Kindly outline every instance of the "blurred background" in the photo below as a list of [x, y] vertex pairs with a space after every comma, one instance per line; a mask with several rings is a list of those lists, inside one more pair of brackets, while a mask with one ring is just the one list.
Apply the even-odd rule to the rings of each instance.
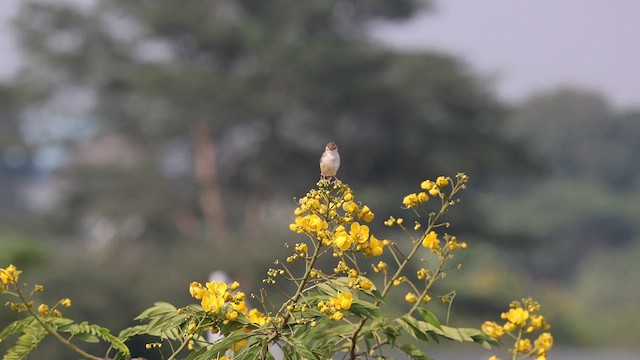
[[[639, 359], [638, 346], [640, 299], [640, 160], [640, 51], [639, 2], [566, 1], [358, 0], [327, 1], [173, 0], [4, 0], [0, 14], [0, 267], [12, 263], [25, 270], [25, 282], [45, 284], [44, 301], [68, 296], [75, 302], [67, 315], [117, 329], [135, 324], [131, 319], [158, 299], [187, 305], [189, 281], [204, 281], [213, 270], [225, 270], [249, 292], [259, 291], [267, 267], [288, 252], [281, 244], [298, 240], [286, 227], [293, 218], [293, 200], [314, 186], [319, 176], [318, 159], [328, 140], [337, 142], [343, 160], [339, 175], [376, 214], [374, 230], [400, 242], [403, 237], [379, 226], [389, 215], [401, 215], [401, 199], [424, 179], [466, 172], [472, 185], [450, 217], [458, 237], [470, 245], [462, 259], [464, 268], [449, 275], [441, 291], [457, 289], [452, 324], [478, 328], [485, 319], [495, 319], [511, 300], [531, 295], [540, 301], [553, 331], [560, 359]], [[44, 343], [37, 358], [66, 358], [59, 345]], [[0, 328], [15, 317], [5, 308], [0, 311]], [[444, 352], [438, 358], [463, 358]], [[141, 339], [136, 353], [153, 358], [141, 349]]]

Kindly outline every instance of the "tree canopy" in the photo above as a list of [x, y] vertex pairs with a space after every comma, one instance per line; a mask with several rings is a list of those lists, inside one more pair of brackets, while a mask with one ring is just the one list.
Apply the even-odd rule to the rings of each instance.
[[477, 78], [458, 60], [441, 54], [398, 53], [375, 44], [367, 38], [366, 27], [372, 19], [406, 19], [424, 4], [417, 1], [315, 1], [311, 3], [284, 0], [265, 3], [250, 1], [111, 1], [81, 5], [45, 2], [26, 3], [16, 24], [30, 60], [22, 75], [50, 93], [38, 107], [46, 109], [54, 100], [66, 103], [66, 116], [84, 117], [94, 125], [101, 140], [81, 147], [61, 173], [69, 184], [65, 213], [76, 222], [89, 214], [106, 217], [120, 224], [140, 217], [155, 236], [188, 237], [201, 233], [200, 225], [219, 235], [259, 220], [265, 202], [275, 197], [299, 194], [317, 176], [317, 160], [326, 142], [336, 141], [343, 156], [341, 175], [357, 184], [377, 183], [404, 184], [441, 173], [466, 171], [478, 182], [505, 169], [529, 169], [527, 157], [520, 147], [500, 136], [506, 110]]

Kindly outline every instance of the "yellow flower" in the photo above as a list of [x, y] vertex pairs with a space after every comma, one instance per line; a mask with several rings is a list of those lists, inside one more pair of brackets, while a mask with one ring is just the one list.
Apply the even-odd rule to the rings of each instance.
[[410, 208], [417, 206], [419, 203], [418, 197], [416, 193], [412, 193], [407, 195], [403, 198], [403, 205], [405, 205], [405, 207]]
[[424, 238], [422, 244], [425, 247], [431, 249], [432, 252], [436, 253], [439, 248], [439, 240], [437, 237], [437, 233], [434, 231], [430, 231]]
[[2, 282], [2, 284], [16, 284], [18, 283], [19, 275], [23, 272], [18, 270], [17, 269], [14, 265], [10, 264], [7, 268], [4, 269], [0, 268], [0, 282]]
[[70, 308], [72, 304], [71, 300], [68, 298], [66, 298], [61, 300], [60, 304], [65, 307]]
[[511, 309], [506, 313], [503, 313], [501, 317], [516, 325], [524, 325], [529, 316], [529, 312], [519, 307]]
[[225, 316], [227, 320], [231, 320], [231, 321], [235, 320], [238, 316], [238, 312], [234, 310], [233, 310], [226, 312]]
[[207, 290], [202, 296], [201, 304], [205, 311], [216, 313], [218, 313], [224, 304], [228, 295], [227, 290], [227, 284], [220, 282], [220, 283], [214, 281], [205, 283]]
[[417, 194], [417, 198], [420, 203], [424, 203], [428, 201], [428, 196], [425, 192], [421, 192]]
[[224, 299], [210, 294], [206, 294], [206, 295], [202, 297], [201, 304], [204, 310], [209, 312], [218, 313], [224, 304]]
[[351, 247], [352, 243], [351, 237], [345, 232], [339, 232], [341, 233], [336, 233], [334, 241], [335, 246], [341, 250], [344, 251], [348, 250]]
[[350, 308], [353, 300], [352, 294], [339, 292], [337, 295], [336, 299], [340, 309], [347, 310]]
[[236, 281], [233, 282], [228, 286], [230, 291], [234, 291], [238, 289], [240, 286], [240, 284]]
[[365, 205], [358, 213], [358, 219], [367, 222], [371, 222], [374, 218], [374, 214], [370, 209], [369, 207]]
[[44, 304], [40, 304], [38, 308], [38, 313], [39, 313], [43, 316], [47, 316], [49, 313], [49, 309], [48, 305]]
[[378, 272], [383, 271], [383, 272], [387, 270], [388, 266], [385, 262], [381, 261], [379, 261], [379, 263], [373, 267], [374, 272]]
[[512, 332], [517, 329], [517, 325], [510, 322], [506, 322], [503, 326], [504, 330], [508, 332]]
[[405, 300], [410, 303], [415, 303], [417, 300], [417, 298], [415, 294], [411, 292], [408, 292], [405, 296]]
[[481, 327], [482, 331], [489, 336], [494, 338], [497, 339], [504, 335], [504, 330], [501, 326], [494, 322], [488, 321], [486, 321]]
[[352, 213], [356, 213], [359, 209], [358, 205], [355, 202], [351, 201], [346, 201], [343, 205], [342, 207], [345, 212]]
[[210, 294], [218, 296], [223, 298], [226, 296], [228, 287], [226, 283], [222, 282], [221, 282], [212, 281], [205, 284], [207, 289]]
[[396, 219], [392, 216], [391, 217], [383, 223], [387, 226], [392, 226], [396, 223]]
[[191, 296], [198, 300], [201, 299], [205, 292], [204, 288], [203, 288], [202, 284], [201, 284], [197, 282], [192, 282], [189, 289]]
[[495, 356], [490, 356], [488, 360], [499, 360], [501, 359]]
[[300, 244], [296, 244], [295, 249], [298, 252], [302, 254], [306, 254], [308, 251], [308, 247], [306, 243], [298, 243]]
[[530, 339], [522, 339], [518, 341], [516, 345], [516, 351], [520, 353], [528, 353], [531, 349], [532, 347]]
[[373, 282], [369, 279], [365, 277], [360, 277], [359, 284], [361, 289], [368, 290], [370, 290], [373, 286]]
[[262, 326], [266, 323], [266, 316], [256, 309], [251, 309], [249, 312], [248, 317], [249, 321], [250, 321], [259, 325]]
[[544, 350], [545, 352], [550, 350], [553, 346], [553, 338], [551, 334], [547, 332], [543, 333], [542, 333], [534, 343], [536, 347], [536, 348]]
[[350, 233], [351, 236], [355, 242], [361, 244], [367, 241], [369, 237], [369, 227], [366, 225], [362, 225], [356, 222], [355, 222], [351, 224]]
[[334, 320], [338, 321], [342, 319], [344, 316], [344, 314], [342, 312], [338, 311], [331, 315], [331, 319]]
[[532, 315], [530, 319], [530, 323], [532, 328], [535, 329], [541, 328], [541, 327], [545, 326], [546, 323], [544, 317], [541, 315]]
[[443, 176], [439, 176], [436, 180], [436, 185], [439, 187], [444, 187], [448, 185], [449, 183], [447, 178]]
[[371, 253], [374, 256], [379, 256], [383, 254], [383, 247], [384, 245], [382, 241], [378, 240], [375, 236], [371, 235], [369, 247], [370, 247]]
[[293, 223], [289, 225], [289, 229], [294, 232], [301, 233], [305, 232], [306, 225], [308, 225], [308, 218], [306, 217], [296, 216], [294, 223]]
[[417, 278], [420, 280], [425, 279], [428, 277], [429, 273], [428, 269], [422, 268], [417, 272]]
[[432, 189], [435, 185], [432, 181], [428, 180], [426, 180], [421, 183], [421, 188], [428, 191]]
[[308, 228], [308, 230], [315, 232], [318, 232], [328, 228], [328, 223], [320, 218], [317, 214], [311, 214], [313, 215], [309, 215]]

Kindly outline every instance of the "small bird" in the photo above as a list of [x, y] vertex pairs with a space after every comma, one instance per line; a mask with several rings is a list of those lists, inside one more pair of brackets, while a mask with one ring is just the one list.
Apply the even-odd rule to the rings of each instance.
[[321, 180], [325, 180], [332, 177], [337, 179], [336, 175], [338, 170], [340, 166], [340, 157], [337, 146], [334, 142], [329, 142], [326, 146], [324, 151], [320, 159]]

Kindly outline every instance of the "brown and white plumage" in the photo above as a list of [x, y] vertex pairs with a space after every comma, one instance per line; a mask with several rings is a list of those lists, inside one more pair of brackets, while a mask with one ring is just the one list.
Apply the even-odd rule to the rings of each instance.
[[340, 166], [340, 157], [337, 146], [334, 142], [331, 142], [326, 145], [325, 150], [321, 156], [320, 161], [321, 179], [325, 179], [333, 177], [335, 178], [338, 170]]

